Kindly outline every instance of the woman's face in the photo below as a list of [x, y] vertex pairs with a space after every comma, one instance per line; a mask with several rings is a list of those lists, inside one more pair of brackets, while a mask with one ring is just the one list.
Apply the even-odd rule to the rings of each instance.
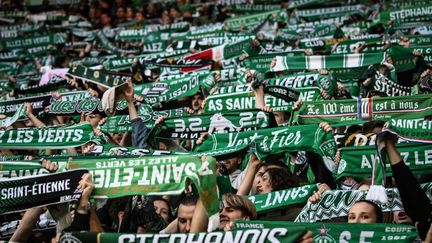
[[259, 170], [256, 172], [253, 182], [252, 187], [255, 192], [257, 191], [257, 187], [261, 180], [262, 180], [262, 176], [267, 168], [265, 167], [267, 166], [261, 166]]
[[165, 201], [161, 200], [156, 200], [152, 203], [154, 204], [155, 212], [160, 216], [167, 222], [169, 222], [169, 207]]
[[224, 202], [224, 206], [221, 212], [220, 213], [220, 229], [225, 229], [225, 227], [228, 223], [233, 222], [236, 220], [243, 219], [249, 219], [249, 217], [243, 217], [242, 214], [241, 210], [235, 209], [227, 205], [226, 201], [224, 199], [223, 204]]
[[257, 182], [259, 183], [257, 184], [256, 193], [258, 194], [263, 194], [267, 193], [272, 192], [273, 189], [271, 183], [271, 178], [267, 171], [266, 173], [263, 174], [261, 180]]
[[355, 203], [350, 209], [348, 215], [348, 223], [376, 223], [377, 219], [375, 209], [373, 206], [368, 203], [364, 202], [358, 202], [360, 203]]

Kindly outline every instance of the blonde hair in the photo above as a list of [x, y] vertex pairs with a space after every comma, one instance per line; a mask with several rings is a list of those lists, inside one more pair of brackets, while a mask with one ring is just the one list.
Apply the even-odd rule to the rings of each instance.
[[223, 198], [226, 205], [234, 209], [239, 210], [242, 212], [242, 216], [247, 216], [252, 220], [257, 218], [257, 214], [256, 209], [253, 203], [245, 197], [230, 193], [226, 193]]

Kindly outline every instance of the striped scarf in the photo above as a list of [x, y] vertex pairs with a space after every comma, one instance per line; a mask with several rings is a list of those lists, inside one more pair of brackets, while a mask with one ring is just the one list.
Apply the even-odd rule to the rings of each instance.
[[273, 72], [288, 70], [318, 69], [326, 69], [330, 68], [335, 69], [339, 69], [352, 68], [363, 67], [383, 62], [385, 59], [385, 52], [379, 52], [377, 53], [371, 53], [349, 54], [321, 56], [320, 55], [306, 56], [295, 56], [291, 57], [277, 56], [276, 59], [276, 65], [270, 69]]

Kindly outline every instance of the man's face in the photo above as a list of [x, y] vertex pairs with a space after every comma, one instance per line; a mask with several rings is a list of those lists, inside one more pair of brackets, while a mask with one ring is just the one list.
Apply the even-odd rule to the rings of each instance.
[[189, 233], [191, 225], [191, 223], [193, 215], [195, 209], [195, 205], [188, 205], [188, 206], [180, 204], [178, 211], [178, 227], [179, 233]]
[[231, 159], [224, 160], [225, 164], [226, 167], [229, 174], [233, 173], [235, 171], [239, 168], [241, 161], [241, 159], [239, 158], [229, 158]]
[[202, 96], [198, 94], [197, 94], [193, 96], [192, 101], [192, 109], [195, 111], [197, 111], [201, 109], [201, 107], [203, 100]]

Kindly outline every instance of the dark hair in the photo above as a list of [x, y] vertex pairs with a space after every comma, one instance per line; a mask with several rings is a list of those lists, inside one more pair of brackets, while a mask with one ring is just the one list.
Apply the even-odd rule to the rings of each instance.
[[198, 196], [189, 194], [185, 194], [187, 195], [180, 200], [180, 204], [186, 206], [191, 206], [196, 205], [196, 204], [198, 200]]
[[373, 201], [367, 200], [363, 199], [365, 200], [360, 200], [354, 203], [353, 205], [359, 203], [366, 203], [370, 205], [374, 208], [376, 217], [376, 223], [382, 223], [383, 219], [383, 213], [381, 208], [375, 203]]
[[373, 121], [372, 121], [364, 123], [363, 128], [363, 134], [367, 134], [372, 132], [374, 128], [380, 127], [380, 128], [384, 127], [385, 122], [380, 120], [375, 120]]
[[168, 214], [169, 216], [168, 221], [169, 223], [173, 221], [174, 219], [173, 213], [170, 205], [169, 201], [162, 197], [155, 197], [153, 201], [153, 202], [156, 201], [164, 201], [168, 206]]
[[277, 191], [286, 189], [299, 186], [298, 180], [296, 176], [286, 170], [279, 168], [270, 168], [265, 171], [264, 174], [267, 173], [269, 174], [272, 188], [272, 191]]

